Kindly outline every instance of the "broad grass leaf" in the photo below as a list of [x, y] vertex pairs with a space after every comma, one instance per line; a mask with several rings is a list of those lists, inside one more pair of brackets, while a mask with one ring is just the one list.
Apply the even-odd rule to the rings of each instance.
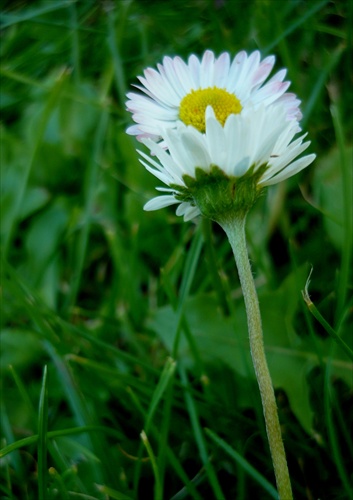
[[[318, 339], [313, 344], [308, 335], [299, 336], [294, 329], [294, 320], [301, 299], [300, 286], [305, 283], [306, 269], [303, 267], [287, 277], [278, 290], [261, 293], [259, 298], [262, 316], [266, 354], [270, 371], [275, 388], [282, 388], [286, 393], [293, 411], [305, 429], [310, 431], [312, 420], [312, 413], [309, 401], [309, 388], [306, 378], [311, 368], [319, 363], [320, 356], [329, 353], [331, 342]], [[241, 376], [251, 378], [255, 377], [250, 354], [245, 309], [242, 299], [236, 302], [236, 315], [232, 318], [224, 317], [218, 309], [216, 298], [212, 295], [197, 295], [186, 300], [185, 316], [200, 353], [206, 363], [223, 362]], [[156, 332], [168, 350], [172, 349], [173, 340], [172, 335], [175, 328], [176, 314], [169, 305], [158, 309], [149, 324]], [[337, 359], [330, 358], [333, 374], [349, 379], [349, 364], [344, 360], [344, 354], [337, 353]], [[192, 366], [193, 362], [185, 336], [182, 336], [178, 355]]]
[[30, 331], [15, 329], [2, 329], [0, 336], [1, 349], [0, 352], [0, 364], [2, 369], [6, 368], [10, 365], [15, 368], [22, 369], [32, 365], [43, 353], [43, 349], [41, 341], [38, 337], [38, 335]]
[[11, 229], [16, 212], [18, 199], [18, 194], [21, 190], [26, 168], [26, 164], [29, 151], [24, 144], [8, 131], [1, 128], [0, 147], [0, 173], [1, 177], [0, 188], [1, 192], [0, 203], [0, 225], [1, 239], [4, 240], [8, 235]]
[[96, 93], [92, 85], [86, 82], [74, 85], [72, 82], [68, 82], [66, 88], [67, 93], [69, 97], [63, 96], [59, 103], [59, 114], [54, 118], [58, 120], [60, 135], [56, 138], [64, 147], [66, 154], [73, 154], [78, 152], [80, 148], [85, 147], [85, 143], [90, 135], [96, 124], [99, 117], [99, 97]]
[[67, 223], [68, 223], [69, 212], [66, 207], [59, 199], [56, 203], [33, 219], [32, 223], [27, 235], [26, 242], [26, 248], [31, 264], [35, 269], [44, 267], [55, 253], [57, 247], [60, 242]]
[[22, 202], [20, 213], [20, 221], [28, 217], [35, 212], [44, 206], [48, 201], [50, 197], [49, 191], [42, 187], [28, 187], [24, 195]]
[[22, 275], [27, 281], [36, 286], [36, 290], [47, 304], [55, 309], [56, 305], [56, 300], [59, 289], [58, 285], [61, 268], [61, 261], [60, 257], [61, 253], [62, 240], [69, 223], [70, 213], [64, 200], [57, 199], [55, 203], [31, 219], [31, 224], [26, 234], [25, 243], [27, 258], [22, 264], [19, 269]]
[[[314, 188], [314, 198], [315, 202], [320, 208], [325, 215], [324, 221], [327, 233], [331, 241], [338, 249], [342, 249], [345, 237], [344, 232], [344, 192], [342, 170], [340, 152], [338, 149], [333, 149], [331, 153], [320, 161], [315, 171], [315, 176], [313, 184]], [[350, 183], [353, 184], [353, 170], [352, 165], [353, 149], [351, 146], [344, 149], [345, 160], [349, 166], [347, 170], [350, 175]]]

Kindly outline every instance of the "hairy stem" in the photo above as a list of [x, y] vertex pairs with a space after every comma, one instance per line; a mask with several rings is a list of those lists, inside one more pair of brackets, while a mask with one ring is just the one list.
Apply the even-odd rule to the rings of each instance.
[[218, 222], [227, 234], [230, 243], [234, 254], [244, 298], [246, 308], [251, 354], [260, 391], [269, 445], [275, 474], [278, 493], [281, 500], [291, 500], [293, 497], [279, 421], [274, 391], [265, 355], [260, 311], [258, 299], [247, 251], [245, 232], [245, 217], [234, 217], [228, 218], [224, 217]]

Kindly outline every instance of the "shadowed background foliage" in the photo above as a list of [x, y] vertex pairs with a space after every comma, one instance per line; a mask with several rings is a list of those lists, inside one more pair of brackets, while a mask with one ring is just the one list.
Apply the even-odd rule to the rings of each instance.
[[154, 195], [155, 179], [138, 163], [135, 141], [124, 132], [132, 119], [125, 110], [126, 93], [146, 66], [154, 66], [166, 55], [202, 54], [206, 48], [235, 55], [241, 49], [276, 55], [276, 70], [287, 66], [291, 89], [302, 99], [303, 129], [307, 131], [318, 160], [302, 173], [269, 190], [248, 217], [248, 243], [263, 316], [266, 349], [277, 396], [295, 499], [346, 499], [352, 496], [352, 361], [310, 313], [300, 293], [313, 266], [309, 294], [322, 315], [346, 343], [352, 344], [351, 256], [352, 250], [352, 69], [352, 2], [339, 1], [202, 0], [176, 1], [115, 0], [20, 1], [2, 1], [1, 24], [1, 247], [2, 255], [1, 376], [1, 498], [6, 499], [170, 499], [275, 498], [273, 474], [256, 382], [249, 357], [245, 315], [239, 284], [229, 245], [220, 228], [205, 221], [185, 223], [170, 209], [146, 213], [141, 208]]

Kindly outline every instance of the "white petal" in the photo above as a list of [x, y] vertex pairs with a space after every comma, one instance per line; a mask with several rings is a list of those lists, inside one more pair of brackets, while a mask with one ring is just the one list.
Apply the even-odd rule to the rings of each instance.
[[211, 163], [216, 165], [220, 168], [224, 168], [226, 163], [226, 141], [223, 127], [218, 121], [218, 120], [212, 117], [208, 117], [210, 118], [206, 118], [206, 137], [208, 149], [210, 152], [211, 159]]
[[287, 71], [286, 69], [283, 69], [279, 71], [267, 82], [270, 83], [276, 81], [282, 82], [284, 79], [286, 75]]
[[[159, 160], [166, 171], [173, 177], [181, 179], [184, 172], [180, 167], [175, 157], [173, 158], [171, 154], [167, 153], [164, 148], [159, 145], [148, 139], [143, 141], [143, 142], [150, 150]], [[168, 129], [165, 132], [165, 139], [170, 150], [171, 145], [168, 139]]]
[[238, 177], [240, 177], [244, 175], [248, 170], [251, 167], [250, 158], [249, 156], [242, 158], [242, 160], [235, 165], [232, 173], [230, 174]]
[[193, 54], [189, 57], [188, 62], [188, 64], [193, 81], [195, 85], [194, 89], [196, 89], [200, 87], [200, 71], [201, 65], [199, 59]]
[[183, 216], [187, 210], [191, 207], [191, 204], [188, 202], [183, 202], [177, 207], [176, 211], [176, 215], [179, 216]]
[[154, 188], [158, 191], [163, 192], [171, 193], [175, 193], [175, 189], [160, 187], [159, 187]]
[[187, 150], [186, 151], [182, 141], [182, 134], [174, 130], [166, 131], [164, 136], [168, 146], [170, 153], [170, 157], [172, 158], [179, 175], [181, 177], [185, 174], [190, 174], [190, 171], [194, 171], [194, 167], [191, 163], [191, 160]]
[[164, 81], [163, 80], [160, 74], [150, 68], [147, 69], [149, 70], [145, 70], [145, 75], [149, 78], [137, 77], [142, 84], [150, 93], [157, 102], [161, 102], [169, 106], [177, 106], [179, 101], [177, 96], [168, 88], [168, 82]]
[[163, 195], [154, 198], [150, 200], [144, 205], [143, 209], [146, 211], [152, 211], [167, 207], [174, 204], [181, 203], [177, 200], [176, 200], [174, 196], [170, 195]]
[[184, 164], [190, 166], [188, 173], [193, 176], [195, 172], [195, 167], [199, 167], [205, 169], [203, 170], [208, 170], [211, 163], [210, 155], [208, 151], [207, 146], [201, 134], [196, 135], [190, 130], [182, 134], [181, 139], [182, 144], [184, 149], [188, 154], [188, 162]]
[[274, 81], [267, 84], [257, 91], [257, 93], [251, 97], [252, 102], [255, 104], [263, 102], [268, 106], [275, 101], [281, 97], [288, 88], [291, 82], [282, 82]]
[[179, 57], [175, 57], [173, 61], [174, 70], [177, 77], [184, 91], [184, 95], [190, 92], [190, 90], [196, 88], [196, 83], [191, 72], [189, 68], [183, 60]]
[[128, 101], [126, 104], [128, 111], [136, 113], [140, 112], [151, 113], [154, 117], [156, 119], [168, 120], [169, 119], [175, 120], [178, 116], [178, 110], [175, 108], [173, 108], [163, 105], [157, 103], [151, 99], [144, 96], [136, 95], [133, 100]]
[[201, 214], [200, 210], [196, 207], [192, 207], [190, 204], [190, 206], [185, 212], [184, 219], [186, 222], [193, 219]]
[[191, 220], [196, 217], [200, 215], [200, 210], [196, 207], [192, 206], [191, 204], [187, 202], [182, 202], [178, 207], [176, 211], [176, 215], [179, 216], [184, 216], [184, 220], [187, 221]]
[[149, 165], [147, 163], [140, 159], [141, 164], [151, 173], [160, 180], [167, 185], [173, 183], [174, 179], [169, 176], [165, 173], [154, 169]]
[[200, 84], [201, 88], [207, 88], [213, 86], [214, 78], [214, 55], [212, 51], [208, 50], [204, 53], [201, 61], [200, 76]]
[[267, 181], [260, 181], [259, 184], [265, 186], [269, 186], [275, 184], [284, 180], [294, 175], [302, 170], [312, 163], [316, 157], [315, 153], [301, 158], [289, 165], [278, 174]]
[[219, 88], [225, 88], [227, 83], [228, 76], [230, 67], [230, 58], [229, 54], [225, 52], [221, 54], [215, 63], [215, 67], [214, 69], [215, 75], [214, 85], [215, 85]]
[[253, 74], [251, 78], [251, 84], [255, 87], [264, 82], [270, 73], [274, 65], [275, 61], [275, 57], [274, 56], [270, 56], [266, 58], [260, 63], [260, 64], [258, 68]]

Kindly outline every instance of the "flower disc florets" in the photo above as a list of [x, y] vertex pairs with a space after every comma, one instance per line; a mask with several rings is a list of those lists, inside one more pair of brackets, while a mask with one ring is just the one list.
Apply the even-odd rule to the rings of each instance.
[[234, 94], [231, 94], [225, 90], [214, 87], [192, 91], [181, 100], [179, 115], [182, 122], [187, 125], [191, 125], [200, 131], [205, 133], [205, 113], [208, 106], [210, 105], [214, 111], [217, 120], [223, 125], [230, 114], [238, 114], [242, 108], [240, 102]]

